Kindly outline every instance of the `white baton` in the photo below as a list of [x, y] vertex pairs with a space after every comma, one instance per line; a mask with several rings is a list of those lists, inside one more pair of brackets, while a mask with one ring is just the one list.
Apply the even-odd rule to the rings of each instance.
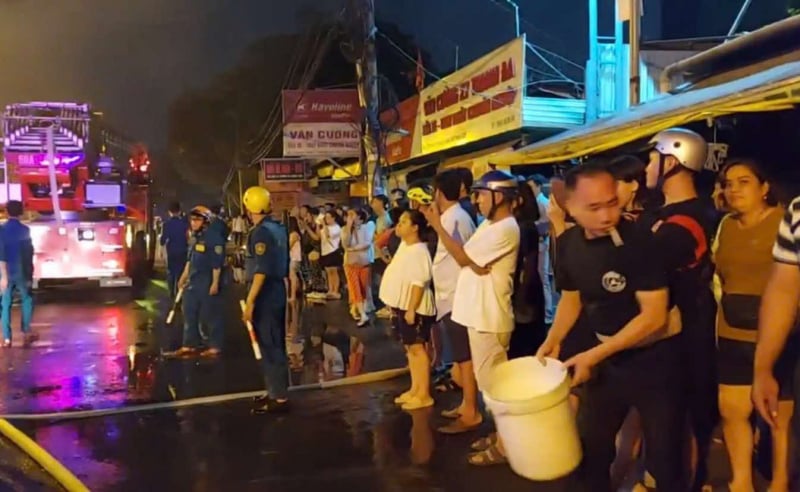
[[[250, 339], [253, 352], [256, 360], [261, 360], [262, 356], [258, 342], [256, 338], [252, 322], [248, 320], [246, 323], [246, 325]], [[244, 300], [240, 300], [240, 307], [243, 313], [245, 312], [246, 308], [246, 304]]]
[[171, 324], [178, 306], [181, 300], [184, 289], [180, 288], [177, 293], [172, 308], [168, 314], [166, 321], [166, 324]]

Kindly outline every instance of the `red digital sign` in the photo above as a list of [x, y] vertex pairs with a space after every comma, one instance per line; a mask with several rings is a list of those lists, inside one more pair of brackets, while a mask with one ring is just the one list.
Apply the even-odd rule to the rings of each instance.
[[308, 178], [309, 162], [303, 159], [262, 159], [260, 162], [265, 181], [304, 181]]

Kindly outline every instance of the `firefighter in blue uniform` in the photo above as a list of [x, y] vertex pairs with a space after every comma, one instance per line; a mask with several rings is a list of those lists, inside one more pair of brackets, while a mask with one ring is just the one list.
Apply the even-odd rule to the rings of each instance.
[[188, 248], [189, 224], [185, 216], [182, 215], [180, 203], [176, 202], [170, 204], [169, 211], [170, 218], [164, 223], [160, 243], [166, 249], [167, 267], [167, 279], [171, 299], [177, 294], [177, 283], [184, 270], [186, 264]]
[[243, 198], [243, 204], [253, 225], [247, 243], [246, 275], [249, 287], [243, 317], [244, 321], [252, 321], [262, 353], [262, 365], [266, 386], [266, 395], [255, 399], [257, 406], [252, 412], [257, 414], [288, 411], [288, 360], [286, 351], [285, 330], [287, 294], [285, 281], [288, 277], [289, 261], [288, 235], [286, 227], [272, 218], [270, 194], [266, 189], [256, 186], [248, 189]]
[[3, 347], [10, 347], [12, 335], [11, 326], [11, 310], [13, 294], [16, 291], [20, 297], [22, 310], [21, 329], [24, 336], [24, 346], [29, 346], [39, 337], [30, 330], [33, 311], [32, 282], [33, 274], [33, 247], [29, 227], [18, 220], [23, 215], [23, 206], [21, 202], [16, 200], [12, 200], [7, 203], [8, 221], [4, 226], [0, 235], [2, 239], [3, 259], [7, 265], [3, 283], [8, 285], [3, 289], [2, 302], [2, 313]]
[[220, 292], [221, 280], [221, 272], [225, 259], [224, 245], [216, 235], [209, 233], [208, 228], [211, 218], [211, 211], [205, 206], [195, 206], [189, 214], [191, 233], [187, 263], [177, 285], [184, 289], [183, 300], [184, 327], [182, 348], [168, 355], [176, 357], [184, 357], [197, 355], [202, 341], [200, 326], [201, 319], [210, 328], [209, 347], [198, 355], [205, 357], [214, 357], [220, 354], [224, 340], [222, 312], [224, 308]]

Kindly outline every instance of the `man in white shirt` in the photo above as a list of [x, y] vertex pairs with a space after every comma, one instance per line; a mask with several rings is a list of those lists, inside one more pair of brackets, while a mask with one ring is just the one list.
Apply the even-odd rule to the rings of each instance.
[[[507, 360], [507, 351], [514, 325], [514, 319], [511, 297], [513, 289], [513, 275], [515, 270], [520, 239], [520, 231], [512, 210], [512, 205], [517, 195], [518, 182], [515, 177], [503, 171], [493, 170], [483, 175], [472, 188], [476, 192], [479, 211], [486, 218], [473, 235], [463, 246], [444, 229], [439, 212], [435, 205], [425, 212], [430, 224], [436, 230], [440, 241], [461, 267], [455, 292], [451, 317], [455, 321], [467, 327], [474, 371], [479, 389], [484, 391], [490, 383], [494, 368], [499, 364]], [[473, 446], [483, 450], [469, 455], [470, 464], [481, 466], [492, 465], [507, 462], [499, 438], [490, 437], [476, 442]]]
[[548, 211], [550, 203], [548, 197], [544, 194], [543, 189], [548, 180], [540, 174], [534, 174], [528, 178], [527, 183], [530, 187], [535, 195], [540, 216], [540, 219], [535, 222], [540, 239], [539, 241], [538, 270], [543, 285], [545, 304], [545, 321], [547, 325], [552, 323], [555, 310], [555, 301], [552, 286], [552, 267], [550, 259], [550, 223]]
[[[456, 419], [452, 423], [439, 429], [442, 433], [457, 434], [476, 429], [483, 421], [478, 407], [477, 388], [471, 357], [467, 327], [452, 320], [451, 311], [461, 267], [442, 243], [438, 241], [433, 263], [433, 274], [437, 320], [442, 340], [449, 345], [453, 368], [453, 378], [462, 387], [462, 401], [458, 407], [442, 412], [443, 417]], [[471, 238], [475, 230], [475, 225], [469, 214], [459, 203], [462, 180], [460, 172], [454, 168], [438, 174], [434, 179], [434, 201], [439, 212], [442, 229], [455, 241], [463, 244]]]

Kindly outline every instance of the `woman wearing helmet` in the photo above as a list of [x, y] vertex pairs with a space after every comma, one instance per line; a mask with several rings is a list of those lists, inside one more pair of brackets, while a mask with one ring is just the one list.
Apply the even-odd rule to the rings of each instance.
[[204, 206], [196, 206], [189, 213], [191, 236], [189, 243], [188, 260], [178, 284], [184, 291], [183, 300], [184, 327], [182, 347], [169, 355], [179, 357], [197, 355], [202, 339], [199, 325], [202, 319], [210, 328], [209, 348], [199, 354], [206, 357], [217, 357], [221, 351], [224, 340], [224, 324], [221, 317], [223, 310], [220, 293], [220, 277], [225, 258], [224, 245], [217, 234], [208, 234], [208, 228], [212, 215], [210, 210]]
[[248, 293], [243, 314], [244, 322], [251, 321], [256, 332], [262, 356], [262, 368], [265, 380], [266, 394], [256, 399], [257, 407], [252, 413], [259, 414], [288, 411], [288, 360], [285, 343], [287, 294], [286, 285], [289, 272], [289, 242], [286, 228], [271, 217], [271, 201], [269, 191], [255, 185], [247, 190], [243, 198], [243, 204], [254, 226], [248, 236], [246, 265]]

